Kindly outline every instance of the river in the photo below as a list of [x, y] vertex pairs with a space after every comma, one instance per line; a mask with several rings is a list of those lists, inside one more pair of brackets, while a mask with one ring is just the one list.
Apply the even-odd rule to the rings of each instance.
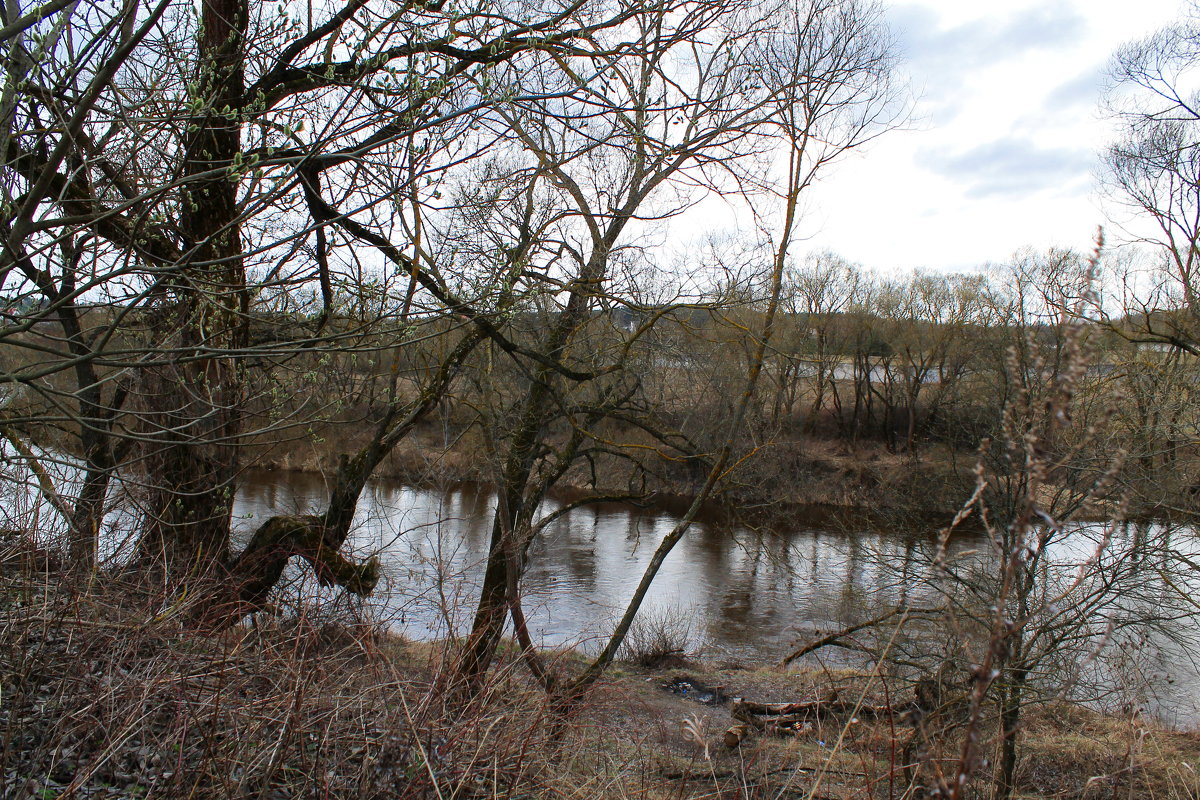
[[[688, 651], [714, 661], [756, 665], [776, 662], [802, 644], [898, 607], [945, 606], [945, 573], [935, 566], [937, 531], [878, 527], [865, 523], [839, 523], [799, 514], [760, 531], [718, 515], [700, 518], [664, 563], [638, 618], [665, 624], [686, 641]], [[1032, 614], [1021, 634], [1041, 648], [1033, 681], [1051, 694], [1064, 693], [1107, 710], [1142, 706], [1166, 723], [1184, 728], [1200, 728], [1200, 627], [1194, 615], [1200, 596], [1200, 544], [1194, 527], [1151, 523], [1106, 529], [1098, 524], [1072, 526], [1040, 558]], [[372, 619], [409, 638], [427, 640], [465, 631], [474, 610], [496, 499], [487, 487], [459, 484], [436, 490], [376, 479], [364, 491], [348, 546], [360, 557], [378, 554], [383, 567], [381, 584], [365, 602], [336, 589], [316, 587], [310, 571], [295, 565], [279, 595], [286, 608], [289, 596], [303, 601], [294, 608], [311, 608], [314, 598], [334, 607], [366, 604]], [[533, 544], [521, 594], [534, 640], [546, 647], [571, 646], [594, 652], [625, 606], [661, 538], [677, 523], [678, 515], [667, 509], [601, 504], [571, 510], [546, 526]], [[962, 531], [951, 540], [950, 561], [958, 576], [952, 596], [963, 612], [908, 624], [894, 639], [892, 627], [856, 634], [852, 643], [877, 652], [885, 645], [892, 660], [928, 668], [957, 653], [961, 665], [970, 662], [970, 619], [986, 621], [999, 562], [986, 536]], [[280, 472], [249, 472], [242, 481], [235, 501], [235, 531], [241, 539], [272, 514], [322, 511], [327, 489], [319, 474]], [[54, 538], [54, 515], [31, 482], [12, 484], [0, 503], [0, 523]], [[120, 505], [106, 521], [101, 557], [120, 559], [130, 548], [137, 520]], [[863, 649], [825, 647], [805, 662], [835, 667], [871, 664]], [[539, 512], [546, 516], [563, 506], [553, 498]], [[971, 597], [970, 586], [985, 588]]]
[[[801, 643], [872, 617], [901, 603], [917, 607], [938, 602], [932, 586], [937, 533], [878, 529], [867, 524], [830, 527], [798, 518], [773, 530], [757, 530], [721, 519], [701, 519], [677, 546], [661, 570], [643, 608], [643, 617], [671, 618], [673, 627], [687, 627], [689, 651], [719, 661], [759, 664], [778, 661]], [[370, 603], [373, 615], [406, 636], [419, 639], [439, 638], [468, 626], [487, 548], [495, 496], [488, 488], [461, 484], [442, 489], [416, 488], [389, 481], [373, 481], [363, 495], [349, 546], [360, 555], [379, 553], [385, 576]], [[1061, 664], [1052, 649], [1043, 664], [1072, 674], [1075, 694], [1084, 679], [1104, 686], [1087, 692], [1113, 708], [1134, 699], [1169, 723], [1190, 728], [1200, 721], [1200, 674], [1187, 651], [1157, 632], [1121, 627], [1132, 616], [1161, 610], [1173, 593], [1161, 583], [1161, 560], [1148, 559], [1140, 573], [1130, 566], [1141, 551], [1129, 544], [1147, 533], [1118, 532], [1110, 541], [1093, 525], [1058, 545], [1055, 585], [1072, 585], [1080, 565], [1096, 558], [1095, 541], [1105, 541], [1103, 577], [1119, 574], [1136, 588], [1090, 610], [1091, 644], [1064, 651]], [[623, 609], [659, 541], [679, 517], [661, 509], [605, 504], [571, 510], [545, 528], [531, 549], [529, 569], [521, 587], [533, 639], [547, 647], [570, 645], [593, 651]], [[246, 477], [235, 504], [236, 526], [243, 534], [272, 514], [318, 511], [327, 494], [320, 475], [260, 471]], [[950, 553], [965, 570], [992, 570], [987, 540], [976, 533], [956, 537]], [[809, 661], [834, 667], [865, 662], [859, 651], [827, 647]], [[317, 589], [296, 569], [296, 592], [309, 595]], [[922, 648], [928, 653], [930, 638], [949, 633], [926, 625]], [[1197, 626], [1187, 617], [1174, 628], [1189, 637]], [[330, 602], [351, 602], [334, 590], [326, 590]], [[562, 506], [551, 499], [540, 512], [547, 515]], [[1045, 626], [1055, 622], [1054, 606], [1049, 606]]]
[[[689, 617], [693, 650], [757, 662], [781, 658], [798, 640], [857, 621], [871, 609], [919, 599], [906, 594], [924, 575], [934, 543], [931, 537], [887, 535], [867, 528], [839, 532], [798, 524], [785, 536], [709, 521], [698, 522], [666, 561], [646, 601], [646, 613]], [[445, 636], [448, 626], [466, 624], [486, 554], [496, 496], [485, 488], [464, 484], [438, 491], [377, 480], [363, 496], [350, 546], [361, 554], [381, 553], [386, 583], [377, 591], [379, 608], [399, 631], [418, 639]], [[523, 597], [533, 636], [546, 646], [585, 644], [604, 634], [625, 605], [660, 539], [679, 519], [674, 513], [610, 503], [572, 510], [549, 525], [531, 549], [530, 568], [523, 582]], [[244, 531], [272, 513], [316, 511], [327, 495], [321, 477], [307, 474], [257, 473], [243, 485], [234, 511]], [[541, 512], [548, 515], [562, 506], [552, 499]]]

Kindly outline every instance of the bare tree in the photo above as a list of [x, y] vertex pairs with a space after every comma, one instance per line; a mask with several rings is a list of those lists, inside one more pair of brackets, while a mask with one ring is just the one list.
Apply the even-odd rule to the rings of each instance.
[[[689, 2], [642, 17], [630, 32], [638, 47], [604, 46], [583, 75], [567, 74], [555, 78], [587, 86], [582, 112], [564, 113], [556, 101], [521, 104], [504, 118], [555, 188], [558, 251], [541, 270], [560, 287], [547, 326], [535, 338], [538, 361], [527, 366], [526, 388], [511, 415], [515, 421], [499, 455], [499, 500], [478, 609], [460, 671], [472, 684], [486, 671], [510, 612], [521, 636], [519, 581], [540, 501], [593, 437], [587, 418], [611, 414], [622, 393], [618, 388], [586, 412], [574, 399], [580, 388], [620, 371], [629, 346], [598, 352], [584, 333], [591, 316], [614, 296], [614, 267], [628, 237], [636, 232], [643, 219], [672, 215], [691, 203], [690, 194], [717, 181], [737, 187], [747, 162], [768, 143], [763, 95], [746, 86], [754, 67], [746, 60], [748, 43], [762, 31], [763, 20], [738, 3]], [[548, 421], [566, 417], [571, 426], [564, 446], [547, 446]], [[635, 338], [658, 316], [653, 315], [635, 333]]]
[[[10, 12], [3, 134], [4, 236], [0, 273], [9, 296], [42, 298], [0, 333], [6, 346], [27, 356], [11, 360], [2, 380], [42, 399], [26, 413], [13, 407], [5, 423], [17, 431], [50, 422], [75, 437], [88, 476], [72, 513], [72, 549], [85, 569], [93, 561], [107, 483], [119, 465], [124, 480], [139, 484], [141, 527], [139, 563], [175, 590], [215, 580], [242, 601], [258, 600], [291, 554], [308, 557], [322, 578], [369, 592], [375, 565], [354, 565], [337, 555], [364, 482], [383, 456], [438, 402], [463, 360], [483, 337], [515, 350], [493, 321], [507, 313], [538, 230], [528, 227], [485, 265], [455, 257], [452, 220], [471, 211], [446, 199], [466, 164], [513, 141], [497, 109], [534, 100], [529, 75], [545, 69], [575, 75], [573, 64], [605, 59], [596, 37], [645, 13], [639, 4], [544, 4], [501, 14], [485, 2], [450, 9], [439, 3], [379, 6], [364, 0], [314, 6], [307, 20], [278, 5], [222, 0], [193, 4], [158, 3], [49, 4], [31, 18]], [[340, 461], [324, 515], [270, 519], [236, 560], [229, 551], [230, 511], [247, 435], [264, 433], [255, 419], [275, 427], [295, 422], [251, 413], [272, 404], [270, 375], [320, 350], [394, 348], [412, 337], [415, 323], [432, 315], [468, 322], [445, 327], [458, 340], [408, 394], [396, 383], [370, 443]], [[560, 101], [587, 88], [561, 81], [550, 90]]]
[[[739, 434], [753, 403], [758, 403], [757, 388], [772, 340], [782, 295], [784, 275], [799, 218], [801, 199], [819, 172], [841, 154], [888, 129], [896, 119], [895, 86], [890, 80], [894, 56], [876, 7], [836, 2], [799, 5], [786, 4], [770, 10], [764, 29], [753, 40], [747, 54], [768, 93], [763, 104], [770, 113], [766, 121], [782, 142], [784, 162], [781, 175], [766, 195], [783, 207], [758, 206], [760, 224], [771, 232], [768, 294], [761, 326], [755, 332], [755, 347], [742, 391], [719, 449], [713, 454], [706, 480], [681, 520], [662, 538], [613, 632], [599, 656], [572, 685], [572, 691], [593, 683], [616, 655], [661, 564], [687, 532], [693, 519], [729, 468]], [[773, 229], [764, 224], [769, 220], [778, 225]]]
[[1150, 245], [1163, 264], [1161, 279], [1142, 292], [1130, 311], [1129, 325], [1120, 328], [1138, 340], [1165, 343], [1196, 355], [1200, 313], [1197, 282], [1200, 265], [1200, 118], [1200, 96], [1193, 88], [1195, 71], [1200, 62], [1200, 11], [1192, 3], [1180, 21], [1143, 39], [1123, 45], [1114, 56], [1110, 70], [1113, 86], [1106, 100], [1106, 110], [1120, 124], [1120, 136], [1102, 155], [1110, 195], [1133, 214], [1121, 223], [1133, 240]]

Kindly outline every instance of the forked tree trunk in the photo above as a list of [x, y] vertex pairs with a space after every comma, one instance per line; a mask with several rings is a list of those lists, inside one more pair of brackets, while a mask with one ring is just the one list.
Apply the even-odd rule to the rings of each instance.
[[491, 664], [499, 644], [510, 609], [517, 600], [521, 575], [512, 573], [523, 563], [527, 542], [518, 541], [519, 533], [527, 527], [521, 523], [531, 517], [542, 496], [527, 497], [526, 492], [535, 464], [544, 428], [553, 405], [555, 384], [560, 380], [551, 364], [562, 360], [569, 350], [572, 338], [586, 320], [592, 293], [602, 280], [607, 266], [607, 256], [627, 220], [616, 219], [606, 234], [603, 244], [581, 270], [578, 278], [572, 282], [566, 306], [545, 338], [542, 351], [548, 358], [534, 373], [528, 388], [529, 393], [520, 413], [520, 421], [506, 454], [499, 492], [502, 499], [495, 515], [481, 592], [471, 630], [456, 671], [469, 693], [474, 691]]
[[[524, 544], [515, 540], [515, 533], [528, 501], [525, 497], [525, 489], [534, 465], [536, 448], [551, 394], [549, 386], [552, 377], [548, 368], [544, 368], [539, 374], [539, 380], [532, 385], [520, 426], [510, 446], [501, 485], [501, 500], [494, 517], [488, 557], [472, 629], [456, 671], [469, 689], [474, 689], [489, 668], [501, 638], [509, 610], [512, 591], [522, 576], [510, 574], [521, 560], [519, 556]], [[561, 345], [571, 331], [562, 327], [553, 333], [560, 344], [556, 356], [561, 354]]]

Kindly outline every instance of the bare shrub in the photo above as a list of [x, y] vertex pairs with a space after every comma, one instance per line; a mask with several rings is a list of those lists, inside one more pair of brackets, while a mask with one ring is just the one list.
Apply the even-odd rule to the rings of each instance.
[[677, 665], [683, 662], [690, 643], [694, 622], [694, 614], [689, 610], [676, 605], [653, 607], [640, 611], [631, 626], [620, 651], [621, 660], [646, 668], [659, 668]]

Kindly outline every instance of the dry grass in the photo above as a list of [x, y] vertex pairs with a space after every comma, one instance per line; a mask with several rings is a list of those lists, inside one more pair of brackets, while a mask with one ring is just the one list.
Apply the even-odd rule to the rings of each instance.
[[687, 654], [694, 625], [693, 613], [689, 610], [676, 605], [641, 609], [627, 633], [619, 654], [621, 659], [641, 667], [656, 668], [675, 666], [684, 663]]
[[[705, 706], [661, 688], [683, 674], [726, 693], [765, 702], [802, 701], [827, 696], [831, 690], [870, 703], [906, 703], [912, 689], [856, 670], [787, 672], [765, 669], [646, 670], [622, 665], [565, 717], [552, 709], [515, 660], [503, 660], [478, 700], [454, 702], [445, 644], [404, 643], [354, 615], [309, 614], [289, 619], [267, 618], [215, 637], [186, 631], [171, 620], [151, 621], [112, 594], [71, 595], [25, 578], [16, 565], [54, 566], [46, 558], [25, 556], [0, 573], [0, 795], [6, 798], [546, 798], [697, 798], [917, 798], [903, 760], [912, 729], [902, 722], [823, 717], [796, 736], [753, 735], [737, 749], [724, 748], [721, 735], [731, 723], [727, 706]], [[1199, 798], [1200, 736], [1152, 729], [1139, 720], [1117, 719], [1067, 705], [1029, 711], [1023, 732], [1018, 796], [1044, 798], [1140, 797]], [[960, 743], [953, 725], [928, 755], [925, 770], [952, 762]], [[980, 774], [969, 797], [988, 797], [988, 777]], [[558, 669], [578, 668], [569, 654], [558, 661]]]
[[[633, 670], [618, 676], [594, 695], [582, 716], [613, 734], [590, 764], [601, 770], [600, 757], [625, 763], [628, 776], [641, 775], [644, 797], [767, 798], [920, 798], [918, 788], [936, 769], [951, 775], [962, 744], [963, 727], [951, 715], [922, 760], [913, 752], [914, 770], [906, 770], [906, 749], [914, 730], [902, 719], [876, 721], [833, 715], [816, 720], [798, 735], [752, 735], [738, 749], [725, 749], [720, 738], [732, 721], [727, 707], [709, 707], [662, 690], [682, 674], [708, 686], [721, 686], [727, 694], [766, 702], [809, 701], [837, 691], [843, 699], [905, 705], [912, 690], [900, 680], [887, 685], [872, 673], [852, 670], [783, 672], [773, 669], [705, 669], [693, 664], [686, 670], [653, 671]], [[1111, 797], [1200, 798], [1200, 783], [1192, 770], [1200, 764], [1200, 734], [1171, 732], [1152, 727], [1143, 721], [1117, 719], [1068, 703], [1028, 709], [1023, 735], [1016, 797], [1045, 799]], [[974, 777], [965, 797], [990, 798], [992, 786], [988, 768]], [[705, 757], [684, 721], [703, 720], [711, 759]], [[989, 714], [977, 729], [982, 739], [995, 747], [996, 724]]]
[[329, 625], [313, 619], [270, 621], [217, 636], [191, 634], [169, 621], [148, 622], [104, 596], [65, 597], [8, 582], [0, 599], [0, 795], [6, 798], [135, 797], [329, 797], [392, 798], [526, 796], [539, 791], [555, 752], [552, 737], [556, 724], [543, 699], [514, 670], [501, 668], [475, 701], [452, 703], [438, 649], [412, 647], [378, 635], [369, 625]]

